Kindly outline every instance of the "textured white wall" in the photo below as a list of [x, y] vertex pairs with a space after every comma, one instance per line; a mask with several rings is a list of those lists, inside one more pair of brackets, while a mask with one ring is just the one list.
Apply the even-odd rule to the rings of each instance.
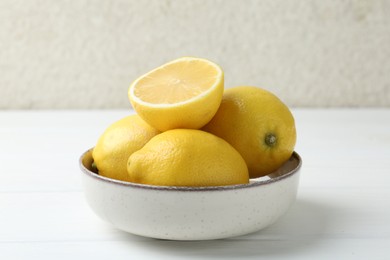
[[117, 1], [55, 0], [0, 0], [0, 108], [125, 108], [130, 107], [127, 97], [127, 88], [131, 81], [141, 74], [172, 59], [187, 55], [204, 57], [219, 63], [225, 70], [226, 87], [246, 84], [259, 86], [269, 89], [279, 96], [290, 106], [390, 106], [390, 1], [384, 0], [265, 0], [261, 1], [211, 0], [182, 1], [178, 0], [123, 0]]

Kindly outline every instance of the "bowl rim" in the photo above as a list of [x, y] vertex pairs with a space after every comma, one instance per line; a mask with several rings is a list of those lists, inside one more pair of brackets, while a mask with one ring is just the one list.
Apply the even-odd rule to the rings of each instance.
[[149, 190], [172, 191], [184, 191], [188, 192], [211, 191], [234, 190], [250, 188], [256, 187], [263, 186], [275, 183], [290, 177], [298, 173], [302, 165], [302, 160], [300, 155], [294, 150], [289, 160], [294, 157], [298, 162], [297, 166], [291, 170], [281, 175], [265, 180], [259, 180], [251, 179], [252, 181], [247, 184], [228, 185], [220, 186], [208, 186], [200, 187], [178, 186], [162, 186], [143, 184], [135, 183], [124, 181], [114, 179], [102, 176], [91, 171], [84, 166], [83, 161], [84, 158], [87, 154], [92, 153], [93, 147], [86, 151], [80, 156], [79, 161], [79, 165], [81, 172], [87, 176], [103, 182], [127, 187], [144, 189]]

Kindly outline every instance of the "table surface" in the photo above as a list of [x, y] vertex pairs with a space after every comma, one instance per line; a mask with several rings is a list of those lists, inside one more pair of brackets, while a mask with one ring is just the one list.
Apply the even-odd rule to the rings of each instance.
[[87, 257], [97, 259], [136, 259], [199, 259], [218, 258], [253, 259], [390, 259], [390, 109], [293, 109], [298, 133], [296, 151], [304, 158], [297, 201], [277, 223], [261, 231], [244, 236], [221, 240], [184, 242], [150, 239], [125, 233], [100, 220], [87, 205], [82, 191], [78, 161], [80, 154], [94, 145], [98, 137], [110, 123], [133, 112], [129, 110], [57, 111], [0, 111], [0, 259], [79, 259]]

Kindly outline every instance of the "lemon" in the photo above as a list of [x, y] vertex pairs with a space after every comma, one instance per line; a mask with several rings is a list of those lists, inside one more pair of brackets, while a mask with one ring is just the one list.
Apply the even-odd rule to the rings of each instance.
[[131, 155], [128, 161], [128, 170], [130, 181], [143, 184], [167, 186], [216, 186], [240, 184], [244, 184], [249, 182], [248, 170], [244, 160], [238, 152], [228, 143], [222, 139], [209, 133], [200, 130], [188, 129], [174, 129], [162, 133], [154, 137], [141, 149]]
[[296, 133], [295, 122], [292, 114], [288, 107], [276, 96], [269, 91], [256, 87], [243, 86], [227, 89], [224, 93], [220, 108], [214, 117], [203, 129], [220, 137], [229, 142], [232, 146], [238, 150], [245, 160], [248, 166], [250, 177], [253, 178], [266, 175], [274, 171], [290, 158], [296, 142]]
[[222, 69], [216, 64], [208, 60], [194, 57], [183, 57], [167, 63], [149, 72], [135, 80], [130, 86], [128, 93], [129, 99], [135, 111], [148, 123], [155, 128], [161, 131], [178, 128], [198, 129], [205, 125], [215, 114], [220, 104], [222, 98], [224, 85], [224, 75]]
[[125, 181], [129, 180], [127, 172], [127, 161], [130, 155], [144, 146], [151, 138], [159, 133], [159, 131], [153, 128], [146, 123], [137, 115], [132, 115], [121, 119], [110, 125], [99, 138], [92, 155], [96, 166], [100, 175], [111, 178]]

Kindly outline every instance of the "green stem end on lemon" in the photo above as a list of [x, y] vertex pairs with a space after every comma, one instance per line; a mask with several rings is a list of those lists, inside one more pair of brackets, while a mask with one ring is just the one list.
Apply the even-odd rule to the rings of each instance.
[[266, 145], [270, 147], [274, 147], [276, 145], [277, 141], [277, 139], [275, 135], [271, 133], [268, 133], [265, 137], [265, 139], [264, 140]]

